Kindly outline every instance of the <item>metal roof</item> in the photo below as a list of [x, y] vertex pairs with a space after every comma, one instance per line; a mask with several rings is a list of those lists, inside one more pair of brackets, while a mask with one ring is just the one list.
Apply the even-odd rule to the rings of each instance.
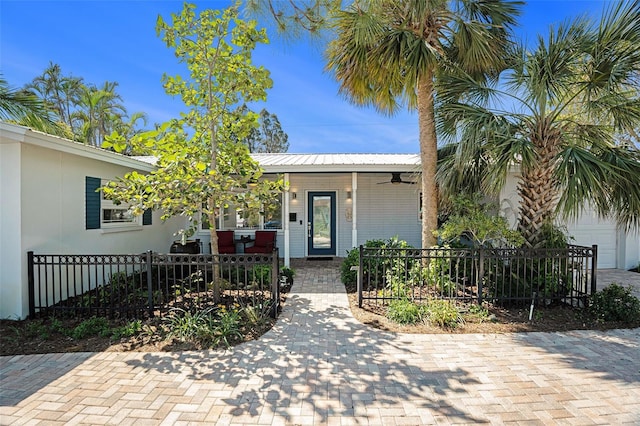
[[251, 153], [253, 160], [257, 160], [267, 173], [304, 172], [390, 172], [396, 171], [401, 172], [418, 171], [420, 167], [420, 154], [355, 154], [351, 153], [329, 154], [304, 154], [282, 153]]

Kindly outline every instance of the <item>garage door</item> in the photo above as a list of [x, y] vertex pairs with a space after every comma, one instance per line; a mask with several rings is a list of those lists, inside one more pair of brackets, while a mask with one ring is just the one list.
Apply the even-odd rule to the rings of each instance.
[[617, 248], [617, 233], [615, 221], [599, 219], [593, 211], [586, 211], [576, 222], [568, 224], [568, 230], [570, 235], [574, 237], [573, 244], [585, 246], [598, 245], [598, 268], [616, 268]]

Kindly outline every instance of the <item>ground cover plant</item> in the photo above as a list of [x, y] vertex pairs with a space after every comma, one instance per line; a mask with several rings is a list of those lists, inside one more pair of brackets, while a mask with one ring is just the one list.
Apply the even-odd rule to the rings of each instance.
[[[172, 309], [166, 317], [140, 320], [109, 319], [104, 317], [92, 317], [83, 319], [71, 317], [52, 316], [21, 321], [0, 320], [0, 356], [8, 355], [65, 352], [128, 351], [163, 351], [213, 349], [225, 349], [233, 345], [258, 338], [272, 327], [275, 322], [270, 302], [257, 305], [245, 305], [237, 304], [229, 308], [223, 305], [205, 309]], [[287, 299], [284, 291], [281, 295], [281, 304]]]
[[[558, 305], [544, 306], [537, 306], [530, 313], [530, 306], [502, 306], [485, 302], [481, 305], [474, 303], [456, 303], [436, 299], [423, 305], [403, 298], [388, 304], [364, 304], [362, 308], [358, 307], [357, 294], [355, 285], [346, 285], [351, 310], [355, 318], [363, 323], [379, 329], [396, 332], [430, 334], [459, 333], [500, 333], [541, 331], [550, 332], [586, 329], [599, 330], [640, 327], [640, 312], [635, 307], [639, 303], [638, 299], [629, 294], [629, 290], [615, 283], [594, 294], [592, 308], [579, 308]], [[620, 305], [622, 299], [625, 303]]]

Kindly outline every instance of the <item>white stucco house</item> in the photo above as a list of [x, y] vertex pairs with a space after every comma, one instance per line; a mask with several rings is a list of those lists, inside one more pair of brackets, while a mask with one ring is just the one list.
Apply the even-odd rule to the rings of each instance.
[[158, 212], [148, 212], [142, 217], [134, 218], [128, 217], [125, 206], [115, 206], [110, 202], [101, 198], [100, 193], [95, 191], [103, 182], [131, 171], [150, 172], [153, 166], [129, 157], [10, 124], [0, 122], [0, 318], [23, 319], [28, 314], [27, 251], [33, 251], [39, 254], [82, 254], [139, 253], [148, 250], [168, 252], [175, 233], [185, 223], [179, 219], [162, 222]]
[[[276, 214], [267, 214], [251, 226], [258, 228], [271, 228], [277, 231], [280, 254], [287, 266], [292, 258], [301, 258], [329, 256], [344, 257], [347, 251], [371, 239], [383, 239], [396, 236], [419, 248], [421, 244], [420, 201], [420, 159], [418, 154], [251, 154], [264, 169], [266, 178], [281, 175], [289, 185], [289, 191], [273, 202], [281, 207], [273, 210]], [[598, 244], [598, 267], [629, 269], [640, 263], [640, 232], [624, 232], [613, 220], [598, 218], [592, 210], [585, 210], [576, 221], [566, 224], [574, 244], [589, 246]], [[515, 225], [519, 199], [516, 191], [517, 171], [513, 170], [500, 196], [500, 204], [505, 215]], [[234, 229], [237, 235], [251, 233], [242, 217], [226, 211], [217, 224], [218, 229]], [[208, 231], [198, 234], [204, 240], [208, 239]]]
[[[140, 253], [147, 250], [168, 252], [178, 230], [186, 225], [180, 217], [162, 223], [159, 212], [148, 212], [141, 218], [128, 217], [125, 206], [115, 206], [95, 191], [102, 183], [133, 170], [149, 173], [154, 167], [150, 158], [133, 158], [34, 131], [23, 127], [0, 122], [0, 318], [25, 318], [28, 312], [27, 251], [39, 254], [93, 254]], [[284, 154], [252, 154], [264, 170], [266, 179], [282, 177], [288, 184], [288, 190], [274, 199], [260, 214], [245, 212], [229, 207], [218, 212], [214, 228], [233, 231], [237, 240], [264, 228], [276, 232], [279, 254], [287, 266], [295, 258], [344, 257], [349, 250], [371, 239], [385, 239], [395, 236], [416, 247], [421, 246], [420, 191], [420, 159], [418, 154]], [[599, 245], [598, 268], [628, 268], [636, 267], [640, 261], [640, 233], [623, 232], [613, 221], [598, 219], [591, 211], [585, 211], [575, 223], [566, 224], [577, 245]], [[502, 210], [514, 224], [517, 209], [516, 176], [516, 171], [510, 175], [500, 198]], [[192, 237], [201, 239], [204, 252], [209, 250], [209, 225], [205, 225]]]

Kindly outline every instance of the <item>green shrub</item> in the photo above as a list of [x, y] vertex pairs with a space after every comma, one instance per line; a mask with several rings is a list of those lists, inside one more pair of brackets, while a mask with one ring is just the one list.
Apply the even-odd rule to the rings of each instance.
[[422, 307], [407, 299], [391, 300], [387, 309], [387, 318], [392, 321], [401, 324], [414, 324], [422, 320]]
[[488, 310], [485, 306], [477, 304], [468, 304], [468, 310], [466, 314], [468, 317], [473, 318], [479, 322], [483, 322], [489, 319], [490, 315]]
[[168, 330], [168, 336], [186, 342], [194, 343], [204, 347], [211, 347], [224, 344], [228, 347], [232, 342], [241, 338], [242, 336], [240, 324], [241, 315], [239, 310], [234, 308], [229, 310], [226, 307], [222, 306], [218, 308], [210, 308], [193, 312], [178, 308], [173, 309], [168, 316], [163, 319]]
[[631, 287], [625, 288], [613, 282], [612, 284], [597, 292], [590, 297], [589, 310], [596, 318], [597, 320], [602, 322], [617, 321], [631, 323], [640, 321], [640, 300], [631, 294]]
[[168, 335], [179, 340], [189, 342], [195, 342], [204, 334], [202, 329], [209, 327], [212, 308], [193, 312], [179, 308], [173, 308], [167, 316], [163, 320], [168, 329]]
[[524, 243], [524, 239], [520, 233], [511, 229], [507, 220], [499, 214], [499, 207], [492, 203], [484, 202], [480, 194], [463, 194], [451, 199], [451, 213], [439, 229], [434, 233], [441, 241], [451, 244], [462, 244], [469, 243], [475, 247], [487, 247], [518, 246]]
[[111, 332], [112, 339], [117, 340], [124, 338], [132, 337], [138, 334], [142, 331], [142, 320], [133, 320], [122, 326], [114, 328]]
[[436, 251], [440, 256], [431, 259], [427, 268], [424, 274], [425, 281], [430, 285], [435, 287], [436, 291], [445, 296], [453, 296], [456, 289], [456, 285], [451, 278], [451, 267], [452, 249], [447, 245], [441, 246], [431, 247], [431, 249]]
[[218, 322], [214, 327], [214, 343], [217, 345], [224, 343], [228, 348], [235, 341], [243, 337], [240, 328], [240, 313], [236, 310], [223, 310], [220, 314]]
[[264, 327], [266, 324], [270, 322], [271, 317], [271, 313], [273, 309], [273, 303], [270, 301], [264, 301], [266, 302], [250, 305], [244, 306], [240, 311], [241, 315], [249, 325], [253, 327], [260, 328]]
[[96, 336], [106, 337], [110, 334], [111, 328], [109, 322], [106, 318], [102, 317], [93, 317], [83, 321], [77, 326], [73, 329], [71, 333], [71, 337], [77, 340], [82, 339], [89, 337]]
[[454, 303], [448, 300], [436, 299], [430, 299], [424, 307], [424, 312], [425, 318], [428, 323], [442, 327], [455, 328], [458, 324], [462, 322], [462, 318]]
[[269, 286], [271, 282], [271, 265], [255, 265], [251, 270], [249, 278], [251, 282], [256, 283], [262, 286]]
[[50, 336], [50, 332], [48, 327], [44, 325], [41, 321], [33, 322], [28, 322], [25, 330], [26, 334], [26, 337], [37, 337], [43, 340], [47, 340]]
[[[352, 271], [351, 268], [353, 266], [359, 266], [359, 248], [356, 247], [351, 250], [347, 250], [347, 256], [343, 262], [341, 266], [341, 280], [343, 284], [348, 285], [352, 285], [356, 284], [357, 280], [357, 271]], [[383, 240], [367, 240], [363, 246], [369, 248], [383, 247], [387, 243]]]
[[290, 287], [293, 283], [293, 279], [295, 275], [295, 271], [291, 268], [287, 267], [284, 267], [280, 268], [280, 276], [282, 276], [286, 277], [286, 285]]

